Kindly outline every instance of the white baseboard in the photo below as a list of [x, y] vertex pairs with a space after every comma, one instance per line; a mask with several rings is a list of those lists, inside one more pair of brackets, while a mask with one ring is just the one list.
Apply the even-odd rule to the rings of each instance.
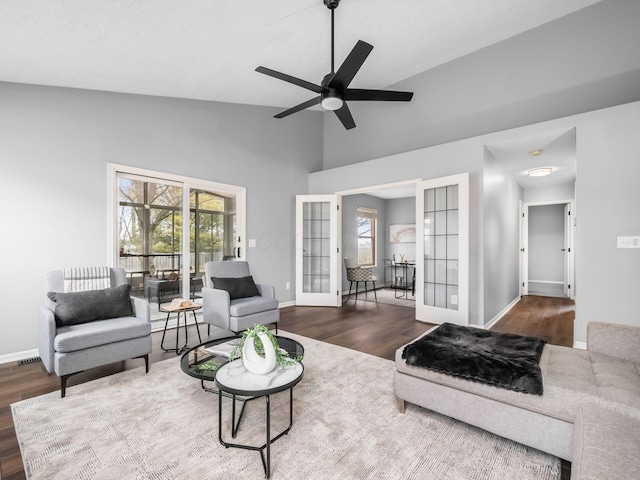
[[587, 350], [587, 346], [586, 342], [582, 342], [574, 341], [573, 349], [574, 348], [583, 350]]
[[279, 304], [279, 308], [282, 308], [291, 306], [295, 306], [296, 304], [295, 300], [291, 300], [293, 301], [284, 302], [280, 302]]
[[23, 360], [39, 356], [39, 349], [34, 349], [18, 352], [8, 354], [0, 355], [0, 364]]
[[555, 281], [537, 280], [528, 280], [529, 283], [549, 284], [560, 285], [564, 285], [564, 282], [560, 281]]
[[513, 301], [502, 310], [487, 323], [485, 324], [483, 328], [488, 329], [492, 328], [504, 315], [520, 301], [521, 297], [517, 296]]

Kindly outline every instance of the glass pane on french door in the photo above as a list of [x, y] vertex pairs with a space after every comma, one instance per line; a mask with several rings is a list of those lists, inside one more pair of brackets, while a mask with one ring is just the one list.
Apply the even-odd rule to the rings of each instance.
[[340, 298], [337, 288], [338, 283], [337, 274], [337, 253], [338, 219], [337, 199], [335, 195], [306, 195], [297, 197], [296, 220], [296, 304], [301, 305], [314, 305], [337, 306]]
[[416, 220], [420, 234], [416, 247], [418, 260], [417, 264], [416, 283], [421, 286], [416, 288], [416, 319], [434, 323], [448, 322], [465, 325], [468, 323], [468, 173], [442, 178], [420, 182], [417, 187], [416, 200]]

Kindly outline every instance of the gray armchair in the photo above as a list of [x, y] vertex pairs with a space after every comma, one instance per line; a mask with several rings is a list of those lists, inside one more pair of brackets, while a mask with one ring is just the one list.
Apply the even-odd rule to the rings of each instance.
[[232, 279], [240, 280], [250, 276], [249, 265], [244, 261], [235, 261], [215, 262], [205, 263], [204, 287], [202, 288], [203, 310], [203, 322], [236, 333], [241, 332], [258, 324], [275, 324], [277, 334], [277, 325], [279, 321], [279, 304], [275, 296], [275, 289], [272, 285], [256, 284], [257, 290], [256, 295], [237, 298], [227, 290], [214, 287], [213, 277], [225, 280]]
[[[65, 397], [67, 379], [72, 375], [88, 369], [132, 358], [144, 358], [147, 373], [149, 369], [148, 355], [152, 349], [149, 303], [143, 299], [130, 297], [133, 315], [89, 321], [82, 323], [78, 320], [67, 322], [56, 321], [56, 308], [60, 308], [64, 295], [76, 303], [71, 307], [67, 306], [61, 308], [74, 308], [91, 312], [92, 306], [85, 300], [92, 294], [97, 297], [103, 291], [97, 290], [85, 291], [80, 304], [71, 293], [65, 293], [63, 270], [47, 272], [45, 280], [45, 304], [40, 307], [39, 318], [39, 354], [48, 373], [56, 373], [61, 379], [61, 396]], [[109, 282], [111, 287], [126, 286], [116, 290], [129, 291], [124, 269], [120, 268], [111, 268]], [[106, 302], [102, 301], [103, 312], [108, 314], [111, 303], [108, 298]], [[57, 303], [48, 296], [49, 292], [57, 292]], [[126, 298], [120, 297], [118, 303], [127, 307]]]

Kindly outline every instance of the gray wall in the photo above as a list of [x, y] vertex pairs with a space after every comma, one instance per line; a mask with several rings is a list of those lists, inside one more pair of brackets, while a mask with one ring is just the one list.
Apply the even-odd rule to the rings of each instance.
[[484, 176], [483, 181], [484, 192], [483, 199], [484, 257], [483, 261], [484, 271], [484, 323], [487, 324], [519, 296], [520, 251], [519, 253], [520, 203], [523, 197], [523, 189], [505, 170], [489, 151], [485, 148]]
[[470, 324], [484, 325], [484, 251], [483, 220], [486, 209], [483, 204], [484, 145], [555, 131], [576, 128], [576, 149], [578, 176], [575, 188], [576, 198], [576, 318], [573, 340], [580, 343], [586, 342], [586, 325], [590, 320], [607, 321], [640, 326], [640, 320], [637, 313], [640, 309], [640, 249], [616, 249], [616, 235], [640, 235], [640, 218], [637, 200], [637, 182], [640, 176], [640, 139], [637, 134], [640, 129], [640, 101], [618, 106], [413, 151], [314, 173], [309, 176], [309, 193], [328, 193], [419, 178], [429, 179], [469, 171], [470, 177]]
[[392, 259], [395, 253], [396, 261], [400, 261], [400, 254], [404, 255], [406, 261], [412, 261], [416, 259], [416, 247], [415, 243], [390, 243], [390, 226], [397, 224], [416, 224], [416, 201], [415, 197], [393, 199], [387, 200], [387, 223], [385, 227], [384, 236], [386, 248], [385, 247], [386, 254], [385, 258]]
[[483, 249], [482, 227], [483, 151], [484, 147], [481, 139], [475, 138], [380, 158], [357, 164], [312, 173], [309, 177], [309, 193], [318, 194], [340, 192], [410, 180], [418, 178], [431, 179], [466, 172], [470, 172], [470, 279], [470, 323], [480, 326], [483, 322], [482, 303], [483, 279], [481, 269], [481, 261]]
[[558, 282], [564, 282], [564, 253], [560, 250], [564, 248], [564, 205], [551, 205], [529, 206], [528, 228], [529, 264], [528, 270], [529, 281]]
[[[376, 246], [377, 264], [373, 269], [373, 274], [378, 280], [375, 287], [382, 286], [384, 274], [385, 243], [379, 240], [384, 236], [384, 227], [386, 223], [386, 212], [387, 204], [386, 200], [366, 194], [360, 194], [356, 195], [346, 195], [342, 197], [342, 258], [358, 258], [357, 231], [357, 211], [358, 207], [365, 207], [377, 210], [377, 228], [376, 233], [378, 241]], [[343, 262], [342, 291], [348, 291], [350, 282], [347, 280]], [[369, 284], [367, 288], [372, 287]]]
[[575, 182], [570, 183], [550, 186], [549, 187], [531, 188], [524, 189], [524, 202], [527, 203], [546, 202], [571, 200], [575, 199]]
[[[0, 320], [0, 355], [29, 350], [37, 348], [37, 311], [43, 297], [44, 272], [69, 266], [102, 265], [108, 263], [107, 240], [107, 163], [111, 162], [247, 187], [247, 237], [257, 239], [257, 247], [248, 250], [247, 256], [257, 281], [275, 284], [278, 298], [282, 302], [294, 299], [294, 243], [295, 195], [307, 193], [307, 173], [320, 169], [322, 162], [322, 112], [301, 112], [294, 122], [279, 122], [272, 119], [277, 109], [216, 103], [0, 83], [0, 171], [3, 187], [0, 191], [0, 203], [4, 205], [3, 224], [0, 247], [3, 257], [3, 274], [0, 280], [3, 310]], [[285, 290], [286, 281], [292, 281], [292, 290]]]
[[640, 57], [636, 49], [640, 42], [640, 2], [636, 0], [607, 0], [451, 62], [420, 74], [391, 86], [373, 85], [368, 88], [381, 87], [414, 92], [413, 101], [405, 104], [389, 102], [353, 102], [349, 105], [358, 128], [346, 131], [332, 114], [325, 117], [324, 168], [331, 168], [387, 156], [488, 133], [640, 100]]

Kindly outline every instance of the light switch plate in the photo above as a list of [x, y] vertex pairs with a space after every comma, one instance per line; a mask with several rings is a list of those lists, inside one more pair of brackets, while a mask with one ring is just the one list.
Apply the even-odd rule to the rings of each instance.
[[248, 243], [249, 248], [255, 248], [257, 245], [256, 239], [250, 239], [249, 238]]
[[617, 236], [617, 248], [640, 248], [640, 236]]

